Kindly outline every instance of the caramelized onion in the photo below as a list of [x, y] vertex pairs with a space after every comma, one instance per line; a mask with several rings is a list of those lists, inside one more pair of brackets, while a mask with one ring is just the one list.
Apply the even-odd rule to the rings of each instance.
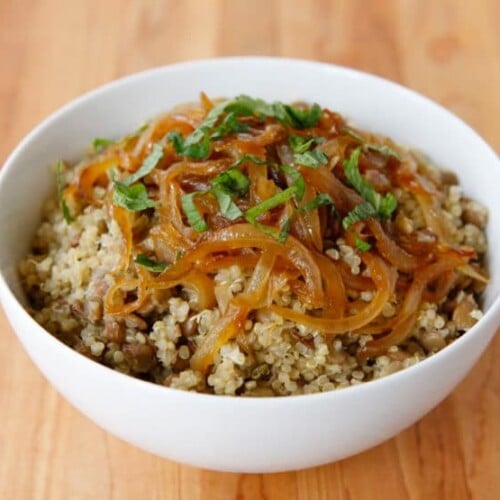
[[367, 343], [361, 351], [361, 355], [366, 358], [379, 355], [393, 345], [398, 345], [406, 339], [410, 332], [416, 320], [421, 299], [427, 285], [436, 279], [441, 275], [448, 272], [465, 263], [470, 257], [466, 254], [462, 252], [450, 250], [442, 255], [436, 262], [416, 271], [411, 285], [406, 295], [397, 317], [394, 321], [391, 332], [385, 336]]
[[263, 253], [245, 289], [244, 293], [234, 299], [229, 303], [228, 308], [225, 314], [217, 324], [213, 330], [209, 332], [197, 349], [191, 360], [191, 368], [204, 372], [212, 364], [215, 355], [223, 345], [236, 336], [239, 331], [242, 330], [249, 312], [262, 306], [266, 295], [267, 284], [269, 280], [276, 257], [276, 252], [269, 251]]
[[322, 332], [327, 336], [340, 334], [352, 331], [362, 327], [370, 322], [380, 314], [384, 305], [390, 298], [394, 290], [395, 278], [394, 272], [385, 264], [383, 260], [370, 253], [366, 253], [363, 257], [377, 290], [374, 298], [362, 311], [355, 315], [337, 319], [310, 316], [288, 308], [272, 305], [269, 309], [287, 319], [303, 325], [314, 330], [318, 330]]

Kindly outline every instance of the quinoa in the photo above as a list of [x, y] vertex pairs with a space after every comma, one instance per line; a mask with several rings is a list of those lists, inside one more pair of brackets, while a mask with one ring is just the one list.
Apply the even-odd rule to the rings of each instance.
[[[443, 349], [475, 324], [482, 316], [479, 298], [481, 290], [477, 283], [466, 275], [458, 277], [461, 286], [437, 302], [422, 301], [419, 307], [417, 319], [409, 336], [400, 344], [389, 347], [382, 354], [365, 359], [358, 353], [376, 337], [368, 331], [360, 330], [332, 336], [296, 323], [266, 309], [250, 312], [238, 334], [219, 348], [206, 374], [193, 368], [190, 363], [192, 356], [225, 314], [232, 301], [243, 293], [249, 282], [251, 271], [235, 263], [211, 272], [216, 300], [216, 307], [200, 309], [193, 300], [190, 290], [181, 284], [169, 290], [158, 290], [144, 307], [131, 314], [116, 317], [105, 314], [104, 297], [119, 280], [132, 280], [137, 277], [129, 266], [119, 276], [114, 272], [123, 257], [125, 242], [119, 225], [102, 204], [70, 205], [75, 218], [69, 225], [64, 219], [56, 199], [50, 199], [44, 208], [43, 219], [34, 239], [31, 253], [21, 261], [19, 271], [30, 305], [30, 313], [48, 331], [83, 355], [123, 373], [176, 389], [234, 396], [281, 396], [331, 391], [374, 380], [411, 366]], [[415, 161], [413, 166], [423, 176], [441, 183], [440, 205], [452, 243], [474, 248], [481, 263], [487, 248], [485, 232], [488, 211], [477, 202], [466, 197], [459, 185], [444, 183], [439, 169]], [[436, 237], [429, 229], [420, 203], [410, 191], [394, 187], [393, 193], [399, 204], [392, 223], [401, 234], [415, 236], [415, 241], [424, 244]], [[343, 266], [353, 279], [370, 279], [370, 272], [363, 263], [358, 250], [341, 237], [329, 240], [323, 253], [331, 261]], [[292, 288], [287, 280], [278, 273], [270, 278], [275, 304], [303, 313], [310, 313], [311, 309]], [[350, 305], [354, 308], [371, 303], [375, 295], [372, 289], [349, 294]], [[389, 322], [396, 315], [400, 303], [394, 298], [384, 304], [380, 317]], [[83, 167], [79, 165], [65, 173], [68, 181], [76, 179]], [[95, 186], [95, 198], [103, 200], [107, 192], [100, 186]]]

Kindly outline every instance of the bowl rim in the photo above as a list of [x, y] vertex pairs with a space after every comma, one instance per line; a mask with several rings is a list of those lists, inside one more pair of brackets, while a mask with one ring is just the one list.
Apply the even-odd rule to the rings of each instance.
[[[460, 337], [438, 352], [408, 367], [377, 379], [339, 389], [318, 393], [281, 396], [243, 397], [202, 393], [171, 388], [124, 374], [98, 362], [90, 359], [75, 351], [51, 334], [32, 317], [18, 299], [7, 282], [0, 268], [0, 300], [5, 312], [7, 300], [17, 309], [16, 314], [21, 314], [40, 335], [45, 336], [47, 341], [56, 349], [61, 349], [69, 356], [73, 356], [89, 369], [102, 370], [103, 376], [109, 376], [118, 383], [129, 383], [158, 397], [172, 396], [189, 400], [193, 398], [216, 404], [223, 400], [227, 404], [248, 405], [273, 406], [314, 400], [317, 402], [331, 398], [340, 398], [361, 395], [364, 391], [390, 384], [398, 378], [403, 379], [425, 370], [458, 349], [475, 335], [479, 334], [483, 326], [497, 328], [498, 326], [486, 324], [494, 322], [494, 316], [500, 316], [500, 294], [493, 298], [491, 305], [478, 322]], [[407, 99], [411, 99], [432, 108], [465, 129], [494, 158], [498, 158], [491, 146], [467, 123], [442, 105], [410, 88], [380, 76], [352, 68], [330, 63], [298, 58], [267, 56], [228, 56], [183, 61], [151, 68], [120, 77], [88, 91], [69, 101], [52, 112], [32, 128], [19, 142], [6, 159], [0, 171], [0, 191], [21, 152], [46, 128], [65, 114], [84, 105], [89, 101], [107, 92], [162, 73], [173, 73], [207, 66], [251, 64], [266, 65], [301, 65], [306, 69], [334, 72], [341, 76], [348, 76], [366, 80], [376, 84], [387, 86], [389, 93], [398, 93]], [[12, 331], [18, 336], [15, 327], [11, 324]]]

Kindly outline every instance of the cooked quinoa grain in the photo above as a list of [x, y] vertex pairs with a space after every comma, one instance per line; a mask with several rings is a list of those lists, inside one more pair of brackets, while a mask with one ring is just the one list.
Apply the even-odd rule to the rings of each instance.
[[[203, 301], [196, 287], [180, 279], [174, 285], [148, 290], [146, 300], [139, 299], [136, 282], [153, 277], [182, 260], [191, 247], [183, 243], [174, 252], [158, 235], [165, 214], [154, 203], [134, 213], [128, 241], [124, 224], [112, 202], [113, 184], [97, 178], [85, 196], [81, 194], [83, 178], [92, 163], [120, 153], [120, 170], [134, 173], [133, 159], [151, 154], [158, 129], [171, 122], [159, 119], [140, 132], [66, 170], [64, 183], [77, 188], [66, 202], [74, 218], [70, 224], [65, 221], [56, 198], [48, 200], [29, 255], [20, 262], [19, 271], [33, 317], [51, 333], [83, 355], [123, 373], [176, 389], [235, 396], [278, 396], [319, 393], [367, 382], [407, 368], [446, 347], [481, 319], [480, 293], [485, 284], [483, 262], [487, 247], [485, 233], [487, 210], [466, 196], [454, 179], [388, 140], [354, 131], [341, 135], [347, 125], [340, 116], [325, 110], [311, 135], [324, 134], [308, 160], [318, 172], [337, 176], [354, 192], [341, 170], [343, 162], [353, 161], [352, 152], [361, 139], [359, 169], [381, 194], [395, 196], [391, 214], [379, 224], [394, 242], [418, 260], [445, 238], [449, 246], [474, 257], [430, 281], [424, 290], [410, 330], [397, 344], [380, 345], [381, 333], [391, 331], [404, 307], [405, 293], [412, 287], [413, 271], [399, 269], [395, 291], [381, 305], [374, 323], [333, 335], [318, 326], [289, 319], [295, 315], [320, 318], [323, 310], [309, 298], [306, 280], [281, 263], [268, 279], [266, 305], [248, 311], [233, 334], [212, 352], [211, 362], [202, 370], [196, 358], [250, 287], [259, 256], [251, 247], [245, 253], [209, 256], [200, 264], [197, 279], [210, 289], [211, 300]], [[355, 245], [337, 212], [318, 204], [318, 222], [324, 233], [320, 244], [309, 234], [302, 243], [324, 259], [325, 269], [337, 269], [337, 276], [321, 273], [325, 288], [330, 280], [341, 280], [345, 296], [345, 308], [338, 312], [330, 303], [328, 313], [331, 320], [358, 315], [377, 300], [376, 276], [365, 257], [379, 249], [376, 231], [363, 219], [353, 225], [359, 229]], [[290, 150], [287, 128], [278, 119], [242, 118], [239, 140], [270, 140], [255, 150], [269, 161], [285, 158], [293, 166], [298, 150]], [[162, 174], [188, 160], [167, 144], [155, 142], [165, 149], [156, 171], [147, 173], [141, 184], [151, 197], [160, 197]], [[390, 177], [397, 167], [404, 181], [410, 174], [435, 195], [435, 209], [442, 215], [437, 223], [418, 194]], [[290, 181], [281, 171], [271, 169], [261, 181], [261, 192], [283, 193]], [[235, 150], [226, 151], [224, 141], [212, 139], [216, 158], [210, 167], [220, 172], [220, 161], [225, 161], [225, 172], [235, 162]], [[194, 174], [177, 182], [184, 192], [208, 192], [212, 185], [204, 178], [198, 180]], [[182, 127], [199, 126], [205, 112], [192, 107], [180, 112]], [[137, 248], [123, 264], [130, 241], [145, 255], [149, 270], [137, 265]], [[220, 213], [207, 217], [208, 223], [229, 228], [233, 220]], [[307, 217], [291, 219], [290, 237], [298, 238]], [[110, 312], [108, 297], [119, 286], [123, 303], [110, 304], [123, 312]], [[242, 172], [250, 179], [257, 178], [263, 164], [256, 162]], [[248, 200], [243, 199], [235, 209], [248, 210]], [[161, 269], [152, 269], [157, 260], [166, 262]], [[202, 207], [208, 214], [215, 198]], [[189, 226], [189, 238], [199, 237]], [[227, 264], [217, 266], [217, 260], [226, 258]], [[308, 178], [303, 166], [296, 171]], [[386, 157], [384, 147], [394, 152]], [[383, 347], [370, 351], [375, 344]]]

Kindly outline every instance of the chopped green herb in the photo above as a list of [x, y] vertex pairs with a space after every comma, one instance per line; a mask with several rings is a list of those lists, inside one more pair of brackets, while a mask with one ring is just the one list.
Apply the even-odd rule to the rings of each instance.
[[257, 165], [261, 165], [268, 164], [267, 160], [256, 157], [258, 156], [250, 155], [242, 155], [233, 165], [232, 163], [231, 168], [233, 168], [237, 167], [246, 162], [251, 162]]
[[346, 134], [350, 136], [360, 143], [366, 148], [371, 150], [376, 151], [386, 156], [391, 156], [399, 160], [401, 160], [399, 153], [398, 153], [387, 145], [382, 145], [375, 143], [367, 143], [363, 137], [359, 134], [350, 128], [344, 127], [341, 131]]
[[194, 201], [194, 197], [203, 193], [196, 191], [182, 196], [181, 201], [182, 208], [191, 226], [198, 232], [203, 232], [209, 229], [208, 225], [199, 211]]
[[280, 192], [256, 205], [247, 210], [244, 215], [247, 220], [252, 224], [256, 221], [258, 217], [262, 215], [268, 211], [278, 206], [283, 204], [288, 201], [294, 196], [296, 192], [296, 188], [290, 186], [290, 187]]
[[322, 111], [320, 106], [316, 103], [310, 107], [304, 109], [278, 102], [268, 103], [261, 99], [256, 99], [243, 94], [228, 102], [226, 106], [226, 112], [232, 111], [241, 116], [246, 116], [253, 115], [259, 118], [271, 117], [275, 118], [283, 124], [291, 126], [298, 129], [309, 128], [315, 126], [321, 117]]
[[73, 220], [68, 206], [64, 198], [64, 181], [63, 174], [65, 166], [63, 162], [59, 161], [56, 165], [56, 175], [57, 193], [62, 213], [65, 220], [67, 224], [70, 224]]
[[182, 258], [183, 252], [179, 250], [178, 252], [177, 250], [175, 257], [175, 261], [176, 261], [180, 260], [181, 256]]
[[323, 138], [321, 137], [304, 137], [292, 134], [289, 136], [289, 142], [293, 152], [294, 152], [294, 159], [295, 163], [313, 168], [317, 168], [322, 164], [328, 164], [328, 156], [324, 152], [316, 150], [309, 150], [315, 144], [319, 144]]
[[272, 105], [261, 99], [257, 99], [246, 95], [241, 95], [233, 99], [226, 102], [225, 112], [233, 112], [238, 116], [255, 116], [262, 119], [263, 118], [273, 116], [273, 110]]
[[291, 147], [293, 152], [299, 154], [304, 153], [310, 149], [315, 142], [316, 138], [312, 137], [305, 137], [297, 135], [291, 134], [289, 137], [289, 143]]
[[143, 254], [138, 254], [135, 259], [135, 263], [136, 263], [146, 268], [151, 271], [156, 272], [161, 272], [166, 269], [167, 265], [166, 263], [156, 262], [152, 260]]
[[333, 206], [333, 201], [331, 197], [326, 193], [320, 193], [311, 201], [306, 203], [301, 207], [297, 209], [297, 212], [308, 212], [313, 210], [322, 206], [331, 205]]
[[235, 220], [243, 215], [241, 211], [233, 201], [232, 196], [243, 197], [248, 191], [250, 183], [249, 178], [234, 166], [228, 170], [220, 174], [211, 181], [213, 187], [210, 191], [217, 199], [222, 215], [231, 220]]
[[295, 128], [299, 128], [301, 129], [314, 127], [318, 122], [321, 117], [322, 111], [320, 106], [316, 103], [309, 108], [303, 109], [288, 105], [284, 105], [285, 110], [290, 118], [291, 123]]
[[289, 177], [291, 181], [291, 185], [288, 189], [294, 190], [294, 197], [298, 202], [302, 201], [305, 191], [305, 181], [303, 177], [298, 170], [288, 165], [284, 164], [280, 166], [281, 170]]
[[397, 200], [392, 193], [388, 193], [383, 197], [381, 198], [380, 203], [378, 210], [378, 213], [381, 219], [389, 219], [397, 206]]
[[164, 154], [163, 148], [159, 143], [155, 143], [152, 148], [151, 152], [144, 160], [142, 164], [138, 170], [134, 173], [121, 181], [125, 186], [129, 186], [133, 184], [150, 173], [157, 165], [162, 158]]
[[[176, 152], [181, 155], [196, 159], [204, 159], [210, 154], [210, 139], [218, 139], [232, 132], [239, 132], [247, 130], [246, 125], [238, 122], [237, 118], [241, 116], [249, 116], [253, 115], [259, 118], [274, 117], [282, 123], [297, 128], [308, 128], [316, 125], [321, 116], [322, 111], [319, 105], [315, 104], [309, 108], [300, 108], [277, 102], [268, 104], [261, 99], [256, 99], [242, 95], [233, 99], [219, 103], [211, 110], [203, 121], [190, 135], [185, 138], [178, 132], [171, 132], [166, 138], [173, 143]], [[226, 115], [217, 127], [216, 124], [225, 112]]]
[[114, 141], [109, 139], [103, 138], [95, 138], [92, 143], [92, 147], [93, 147], [95, 153], [99, 153], [105, 149], [108, 145], [114, 144]]
[[348, 181], [373, 209], [374, 213], [367, 216], [377, 216], [383, 219], [390, 218], [397, 205], [396, 198], [390, 192], [383, 197], [374, 189], [370, 182], [363, 178], [359, 170], [358, 165], [359, 156], [361, 152], [361, 147], [357, 147], [352, 153], [349, 159], [343, 162], [344, 170]]
[[215, 188], [211, 190], [212, 194], [216, 197], [222, 215], [230, 220], [235, 220], [243, 216], [243, 214], [237, 205], [233, 201], [231, 195], [223, 190]]
[[401, 160], [399, 153], [398, 153], [387, 145], [383, 145], [372, 143], [366, 144], [366, 148], [371, 150], [376, 151], [386, 156], [391, 156], [397, 159], [397, 160]]
[[356, 235], [355, 241], [355, 245], [357, 249], [363, 252], [367, 251], [371, 249], [371, 245], [370, 243], [363, 240], [357, 236]]
[[298, 154], [294, 154], [294, 161], [298, 164], [312, 168], [318, 168], [321, 164], [326, 165], [328, 162], [328, 156], [322, 151], [316, 150], [311, 151], [307, 151], [303, 153]]
[[244, 214], [245, 219], [265, 233], [270, 235], [280, 241], [280, 235], [283, 231], [283, 228], [279, 233], [276, 229], [270, 228], [258, 222], [257, 218], [266, 212], [288, 201], [293, 197], [298, 201], [302, 200], [305, 190], [305, 181], [301, 174], [295, 169], [288, 165], [281, 165], [280, 167], [290, 179], [291, 183], [289, 187], [249, 209]]
[[341, 132], [351, 137], [360, 143], [364, 143], [365, 139], [359, 133], [348, 127], [342, 127]]
[[319, 193], [314, 199], [300, 207], [286, 220], [280, 231], [278, 239], [281, 243], [285, 242], [291, 229], [291, 225], [294, 219], [298, 214], [303, 213], [309, 212], [313, 210], [322, 206], [331, 205], [333, 206], [333, 201], [330, 196], [326, 193]]
[[204, 159], [210, 154], [210, 137], [208, 131], [204, 131], [201, 136], [197, 135], [194, 137], [200, 139], [192, 139], [198, 129], [186, 138], [183, 138], [181, 134], [175, 131], [168, 134], [167, 140], [171, 141], [177, 154], [189, 157], [195, 159]]
[[373, 206], [369, 202], [365, 202], [357, 206], [344, 217], [342, 221], [343, 228], [346, 230], [349, 226], [355, 223], [366, 219], [370, 217], [376, 217], [377, 213]]
[[250, 184], [249, 178], [234, 166], [226, 171], [221, 173], [211, 181], [212, 186], [231, 195], [244, 196], [248, 191]]
[[246, 132], [249, 128], [247, 124], [239, 122], [237, 119], [237, 115], [233, 112], [229, 112], [222, 121], [215, 129], [211, 135], [211, 139], [219, 139], [231, 133], [235, 133]]
[[156, 206], [156, 202], [150, 199], [145, 186], [141, 183], [136, 184], [129, 186], [121, 182], [114, 180], [114, 184], [113, 203], [118, 206], [125, 208], [131, 211], [141, 211], [149, 208], [153, 208]]

